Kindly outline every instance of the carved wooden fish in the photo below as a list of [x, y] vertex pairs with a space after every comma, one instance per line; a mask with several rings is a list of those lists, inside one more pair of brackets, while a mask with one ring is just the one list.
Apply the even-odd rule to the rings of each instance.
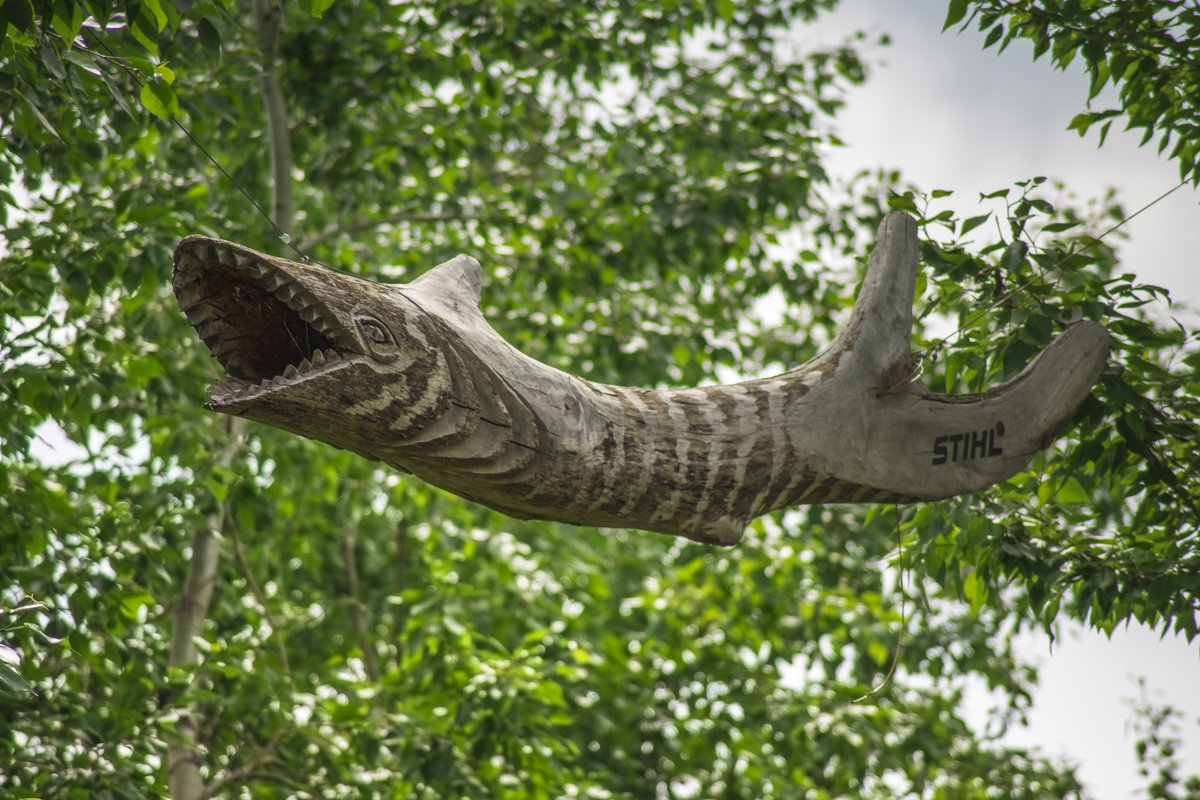
[[229, 375], [210, 388], [208, 408], [271, 425], [387, 463], [459, 495], [516, 517], [657, 531], [724, 546], [738, 542], [749, 520], [776, 509], [807, 503], [921, 501], [979, 491], [1018, 472], [1067, 425], [1107, 361], [1108, 337], [1102, 325], [1079, 322], [1060, 335], [1016, 378], [981, 394], [952, 396], [929, 393], [919, 382], [904, 383], [914, 372], [910, 346], [914, 284], [918, 262], [916, 223], [903, 214], [886, 217], [849, 322], [832, 344], [812, 361], [773, 378], [692, 389], [653, 390], [598, 384], [564, 373], [520, 354], [490, 327], [480, 312], [481, 270], [476, 260], [462, 255], [403, 285], [386, 285], [263, 254], [226, 241], [190, 235], [176, 249], [173, 283], [182, 311]]

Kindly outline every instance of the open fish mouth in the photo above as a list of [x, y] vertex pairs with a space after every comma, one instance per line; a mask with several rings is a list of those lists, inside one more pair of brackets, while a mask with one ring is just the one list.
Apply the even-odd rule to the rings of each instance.
[[335, 323], [322, 316], [319, 304], [297, 281], [253, 251], [231, 243], [200, 236], [188, 236], [175, 250], [173, 288], [183, 314], [228, 374], [209, 388], [209, 407], [215, 408], [254, 399], [339, 369], [363, 358]]

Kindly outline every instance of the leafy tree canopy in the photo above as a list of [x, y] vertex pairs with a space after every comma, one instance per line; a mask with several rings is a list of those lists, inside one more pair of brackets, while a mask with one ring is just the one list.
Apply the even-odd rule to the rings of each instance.
[[[1031, 41], [1035, 60], [1047, 56], [1057, 68], [1065, 69], [1079, 56], [1090, 75], [1088, 109], [1074, 118], [1070, 126], [1082, 135], [1097, 123], [1102, 144], [1113, 122], [1123, 117], [1126, 129], [1143, 130], [1142, 145], [1157, 139], [1159, 151], [1178, 163], [1183, 180], [1200, 183], [1200, 58], [1195, 47], [1200, 39], [1200, 7], [1182, 0], [1039, 2], [1035, 0], [951, 0], [946, 21], [947, 29], [966, 18], [965, 26], [974, 22], [981, 32], [986, 32], [985, 47], [995, 46], [1002, 50], [1017, 38]], [[1118, 107], [1093, 109], [1090, 104], [1109, 85], [1116, 88]]]
[[[1091, 208], [1053, 207], [1040, 178], [983, 197], [978, 215], [960, 220], [895, 175], [866, 173], [849, 186], [831, 186], [820, 165], [844, 91], [865, 79], [859, 39], [824, 49], [799, 48], [789, 33], [833, 2], [326, 3], [254, 4], [4, 0], [0, 48], [0, 188], [4, 258], [0, 271], [0, 630], [0, 788], [12, 797], [199, 797], [989, 797], [1075, 797], [1082, 792], [1071, 770], [997, 741], [1027, 706], [1035, 674], [1011, 652], [1015, 632], [1068, 615], [1106, 631], [1130, 619], [1196, 636], [1199, 574], [1196, 334], [1146, 317], [1161, 292], [1122, 272], [1105, 230], [1124, 213], [1110, 198]], [[647, 385], [696, 384], [730, 374], [765, 374], [812, 357], [847, 310], [876, 223], [893, 206], [915, 213], [925, 230], [918, 339], [934, 389], [975, 390], [1014, 374], [1058, 329], [1080, 318], [1102, 320], [1114, 336], [1114, 359], [1074, 429], [1012, 481], [980, 496], [908, 508], [808, 507], [761, 520], [744, 545], [724, 552], [650, 535], [513, 521], [342, 453], [265, 428], [232, 426], [199, 407], [217, 368], [183, 321], [168, 290], [173, 242], [188, 232], [204, 232], [284, 254], [287, 246], [235, 186], [259, 201], [312, 259], [379, 279], [408, 279], [460, 251], [479, 256], [490, 278], [484, 312], [510, 341], [536, 358], [598, 380]], [[962, 716], [965, 688], [981, 678], [999, 700], [988, 729], [975, 731]], [[928, 332], [947, 318], [962, 330], [943, 343]], [[216, 553], [215, 581], [196, 568]], [[889, 686], [859, 703], [891, 668]], [[1132, 115], [1145, 91], [1121, 100]]]

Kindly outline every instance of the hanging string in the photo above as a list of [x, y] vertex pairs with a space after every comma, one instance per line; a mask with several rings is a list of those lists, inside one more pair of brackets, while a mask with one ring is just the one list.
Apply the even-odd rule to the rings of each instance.
[[[187, 139], [245, 199], [269, 225], [281, 242], [289, 247], [303, 263], [310, 263], [311, 259], [299, 246], [290, 234], [282, 230], [270, 215], [180, 120], [172, 115], [169, 120]], [[105, 58], [127, 73], [140, 90], [146, 85], [139, 71], [121, 58], [115, 55], [103, 40], [85, 27], [84, 31], [89, 34], [94, 42], [108, 54]]]
[[893, 505], [896, 524], [896, 538], [899, 566], [897, 581], [900, 598], [901, 623], [892, 660], [889, 669], [881, 682], [865, 694], [851, 701], [855, 705], [878, 695], [891, 681], [898, 667], [906, 630], [907, 621], [906, 608], [906, 598], [903, 582], [904, 571], [900, 514], [899, 505]]

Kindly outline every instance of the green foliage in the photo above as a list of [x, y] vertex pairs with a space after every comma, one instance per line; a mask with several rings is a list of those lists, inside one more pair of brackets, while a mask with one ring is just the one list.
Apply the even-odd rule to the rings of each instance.
[[[1124, 118], [1126, 128], [1143, 130], [1142, 145], [1157, 139], [1160, 154], [1170, 148], [1169, 157], [1178, 162], [1182, 179], [1200, 184], [1200, 74], [1195, 47], [1200, 33], [1200, 9], [1195, 4], [1177, 0], [1115, 0], [1084, 2], [1039, 2], [1035, 0], [951, 0], [946, 21], [947, 29], [967, 19], [964, 26], [974, 21], [981, 32], [986, 31], [985, 46], [1003, 49], [1017, 38], [1032, 41], [1034, 58], [1048, 56], [1057, 68], [1065, 69], [1079, 56], [1086, 65], [1090, 79], [1087, 110], [1074, 117], [1069, 127], [1083, 135], [1097, 123], [1102, 145], [1114, 120]], [[1109, 84], [1117, 90], [1118, 107], [1091, 109], [1091, 104]]]
[[[867, 175], [845, 189], [828, 186], [820, 161], [843, 90], [865, 76], [854, 46], [791, 52], [781, 35], [830, 2], [284, 4], [280, 65], [294, 140], [298, 242], [317, 260], [377, 278], [409, 278], [459, 251], [479, 255], [490, 278], [484, 310], [510, 340], [539, 359], [599, 380], [648, 385], [688, 384], [776, 370], [814, 355], [850, 305], [854, 271], [889, 205], [917, 212], [924, 226], [921, 343], [930, 347], [930, 385], [973, 390], [1015, 373], [1060, 327], [1085, 315], [1113, 330], [1116, 358], [1077, 427], [1028, 472], [984, 496], [902, 510], [903, 566], [893, 550], [897, 525], [891, 509], [804, 508], [759, 521], [742, 547], [721, 552], [650, 535], [513, 521], [310, 441], [254, 426], [238, 459], [222, 464], [230, 427], [200, 407], [217, 367], [179, 315], [168, 289], [173, 242], [198, 230], [282, 253], [271, 228], [197, 150], [200, 142], [253, 198], [271, 194], [255, 25], [248, 9], [211, 3], [6, 2], [0, 56], [0, 195], [4, 210], [0, 291], [0, 793], [17, 797], [163, 796], [168, 744], [183, 741], [187, 710], [198, 723], [203, 777], [214, 794], [243, 797], [970, 797], [1058, 798], [1082, 795], [1073, 773], [995, 738], [1027, 708], [1034, 673], [1012, 654], [1013, 633], [1065, 613], [1106, 629], [1130, 617], [1195, 633], [1197, 556], [1196, 337], [1145, 315], [1156, 292], [1119, 273], [1111, 247], [1078, 250], [1118, 208], [1089, 213], [1044, 195], [1037, 181], [983, 198], [979, 214], [962, 221], [915, 193], [887, 195], [899, 176]], [[219, 574], [194, 666], [175, 663], [169, 645], [195, 532], [216, 524], [222, 541]], [[965, 687], [982, 678], [1001, 703], [987, 731], [972, 730], [961, 712]], [[887, 674], [901, 628], [905, 631], [894, 681], [868, 702], [855, 703]], [[947, 316], [963, 333], [936, 345]], [[766, 320], [764, 297], [783, 308]], [[800, 240], [798, 257], [777, 244]]]
[[[919, 206], [910, 195], [894, 202], [918, 214], [929, 238], [923, 244], [923, 258], [934, 270], [925, 287], [927, 318], [949, 314], [956, 333], [950, 341], [927, 341], [929, 385], [949, 391], [976, 391], [1014, 376], [1049, 341], [1054, 331], [1083, 318], [1103, 321], [1112, 336], [1113, 360], [1079, 416], [1075, 431], [1035, 459], [1029, 470], [980, 496], [925, 507], [916, 512], [918, 566], [975, 607], [983, 603], [1013, 604], [1050, 628], [1061, 611], [1106, 633], [1130, 619], [1195, 638], [1200, 632], [1200, 452], [1200, 385], [1196, 373], [1198, 335], [1175, 323], [1163, 325], [1143, 316], [1142, 309], [1167, 295], [1161, 288], [1138, 285], [1132, 274], [1113, 275], [1118, 262], [1109, 239], [1099, 239], [1126, 215], [1108, 201], [1085, 216], [1067, 207], [1057, 209], [1044, 193], [1044, 179], [1039, 178], [980, 197], [997, 210], [962, 221], [935, 206], [949, 191]], [[964, 234], [984, 230], [983, 221], [994, 221], [1002, 238], [972, 243]], [[1000, 589], [1020, 585], [1018, 598]]]
[[1200, 776], [1194, 775], [1185, 778], [1179, 775], [1181, 767], [1179, 752], [1182, 744], [1178, 722], [1180, 712], [1169, 705], [1152, 704], [1143, 696], [1134, 704], [1135, 718], [1133, 728], [1138, 737], [1135, 748], [1140, 774], [1149, 780], [1146, 791], [1147, 797], [1157, 800], [1194, 800], [1200, 797]]

